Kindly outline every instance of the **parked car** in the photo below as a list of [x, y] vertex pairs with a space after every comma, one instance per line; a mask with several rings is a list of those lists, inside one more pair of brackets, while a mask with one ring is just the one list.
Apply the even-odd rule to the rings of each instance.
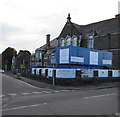
[[0, 69], [0, 73], [4, 73], [4, 70]]

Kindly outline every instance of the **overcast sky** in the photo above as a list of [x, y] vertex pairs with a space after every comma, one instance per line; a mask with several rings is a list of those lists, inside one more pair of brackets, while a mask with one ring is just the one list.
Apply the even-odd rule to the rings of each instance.
[[65, 24], [67, 20], [68, 19], [66, 19], [69, 12], [71, 14], [72, 22], [82, 25], [100, 21], [107, 19], [114, 18], [117, 13], [118, 15], [118, 1], [120, 0], [0, 0], [0, 49], [0, 53], [1, 53], [8, 47], [12, 47], [16, 49], [17, 51], [22, 50], [29, 50], [30, 52], [35, 51], [35, 49], [41, 46], [46, 43], [46, 34], [51, 34], [51, 40], [55, 38], [59, 35]]

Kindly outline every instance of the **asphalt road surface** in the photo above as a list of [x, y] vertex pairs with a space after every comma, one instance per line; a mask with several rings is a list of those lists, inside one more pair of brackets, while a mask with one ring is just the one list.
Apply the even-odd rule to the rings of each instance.
[[68, 90], [64, 89], [59, 89], [59, 90], [47, 88], [40, 88], [36, 87], [7, 75], [3, 75], [2, 78], [2, 96], [1, 94], [2, 102], [2, 114], [5, 115], [109, 115], [114, 114], [118, 112], [118, 89], [117, 87], [109, 88], [84, 90], [83, 88], [78, 90], [72, 89]]

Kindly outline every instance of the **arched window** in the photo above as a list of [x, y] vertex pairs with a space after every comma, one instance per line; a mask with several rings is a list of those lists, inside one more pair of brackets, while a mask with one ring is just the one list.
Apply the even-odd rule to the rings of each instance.
[[94, 38], [91, 34], [89, 37], [88, 35], [88, 48], [89, 48], [93, 49], [94, 47]]
[[72, 45], [71, 44], [71, 37], [67, 37], [66, 42], [66, 46]]
[[77, 46], [77, 37], [75, 35], [72, 40], [72, 44], [73, 46]]
[[61, 46], [65, 46], [65, 40], [63, 38], [61, 41]]
[[82, 35], [79, 36], [78, 45], [81, 46], [81, 43]]

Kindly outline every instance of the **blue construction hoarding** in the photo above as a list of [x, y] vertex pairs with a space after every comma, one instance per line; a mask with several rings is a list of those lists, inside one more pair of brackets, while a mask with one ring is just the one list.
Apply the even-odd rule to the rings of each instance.
[[86, 48], [73, 46], [66, 46], [64, 47], [57, 47], [56, 50], [56, 64], [66, 64], [64, 65], [70, 64], [85, 65], [89, 65], [104, 66], [112, 66], [112, 54], [113, 53], [109, 52], [98, 50]]

